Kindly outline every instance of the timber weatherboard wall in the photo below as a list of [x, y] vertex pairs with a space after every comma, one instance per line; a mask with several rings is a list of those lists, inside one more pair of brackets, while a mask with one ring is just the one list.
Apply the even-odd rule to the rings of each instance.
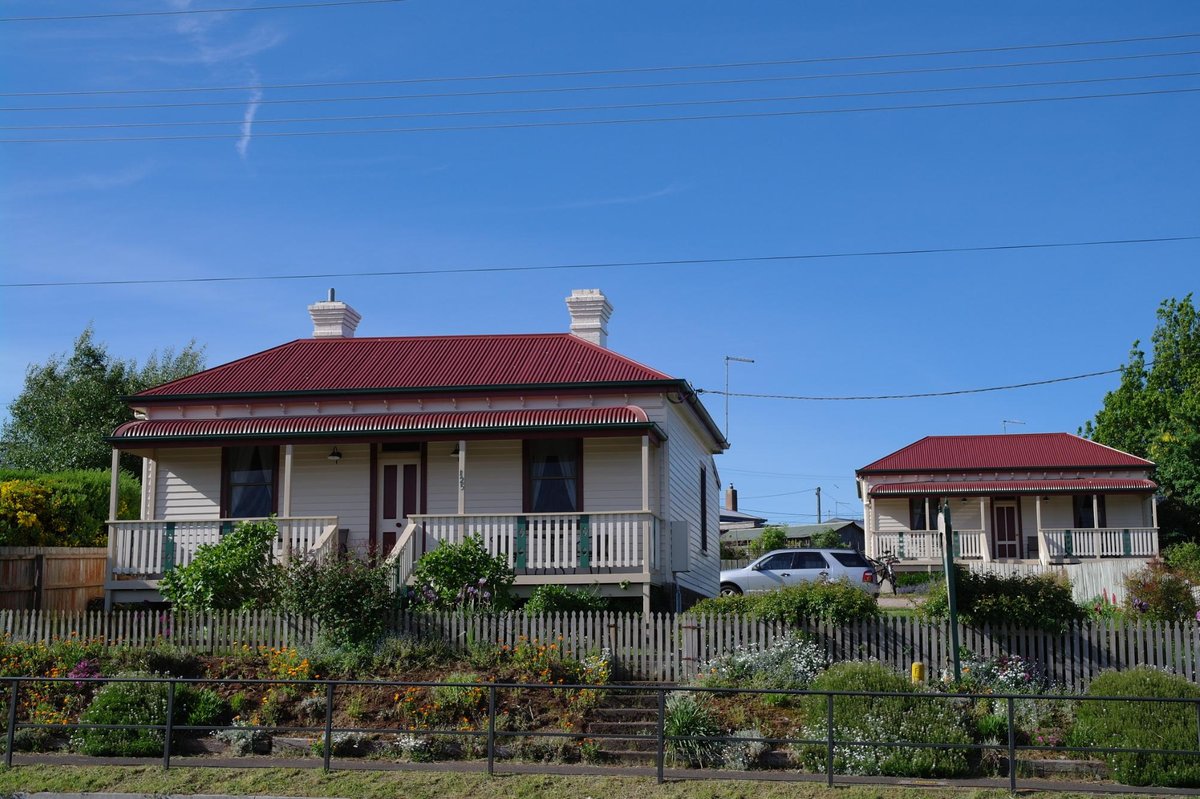
[[[682, 521], [688, 525], [688, 570], [678, 574], [677, 581], [680, 587], [708, 596], [716, 595], [719, 582], [719, 487], [716, 483], [716, 470], [712, 455], [700, 445], [702, 434], [689, 428], [691, 424], [674, 405], [667, 408], [667, 430], [670, 447], [668, 471], [669, 489], [669, 506], [662, 532], [664, 536], [670, 537], [670, 523]], [[701, 537], [700, 480], [702, 467], [708, 480], [707, 505], [703, 512], [708, 516], [708, 551], [701, 549]]]
[[[291, 517], [310, 517], [337, 516], [339, 528], [349, 530], [348, 547], [364, 553], [368, 548], [370, 524], [370, 448], [366, 443], [338, 446], [343, 458], [336, 464], [328, 460], [331, 447], [327, 445], [295, 445], [293, 453]], [[282, 495], [283, 447], [280, 451], [280, 491]]]
[[583, 512], [617, 511], [640, 510], [642, 503], [641, 468], [641, 439], [632, 437], [584, 439], [583, 450], [584, 495]]
[[[518, 440], [480, 441], [466, 441], [466, 477], [465, 492], [466, 510], [467, 514], [521, 513], [523, 485], [522, 476], [522, 442]], [[450, 456], [451, 449], [445, 453], [444, 459], [449, 468], [448, 478], [454, 507], [447, 512], [457, 512], [457, 459]], [[442, 475], [443, 467], [439, 466], [438, 473]]]
[[[209, 448], [170, 448], [157, 450], [154, 489], [155, 519], [167, 520], [184, 519], [215, 519], [220, 517], [221, 481], [221, 449]], [[147, 491], [150, 484], [143, 484], [143, 491]]]

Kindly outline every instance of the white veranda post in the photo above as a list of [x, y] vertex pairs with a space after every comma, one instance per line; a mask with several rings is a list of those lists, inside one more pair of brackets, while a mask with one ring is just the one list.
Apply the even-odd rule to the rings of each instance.
[[111, 461], [110, 488], [110, 497], [108, 517], [110, 521], [116, 520], [118, 512], [119, 486], [119, 471], [120, 451], [114, 447], [112, 452]]

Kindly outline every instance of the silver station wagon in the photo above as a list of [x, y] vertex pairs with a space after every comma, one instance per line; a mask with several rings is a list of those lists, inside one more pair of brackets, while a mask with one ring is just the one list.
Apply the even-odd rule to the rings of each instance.
[[765, 591], [806, 582], [847, 580], [853, 585], [871, 593], [878, 593], [879, 588], [874, 569], [863, 555], [853, 550], [825, 549], [788, 549], [769, 552], [742, 568], [720, 571], [720, 595], [739, 595], [744, 593]]

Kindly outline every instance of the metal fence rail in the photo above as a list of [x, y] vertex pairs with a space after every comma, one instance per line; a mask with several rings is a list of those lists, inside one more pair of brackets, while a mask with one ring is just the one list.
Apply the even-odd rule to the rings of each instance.
[[[321, 766], [327, 771], [334, 769], [333, 743], [335, 734], [446, 736], [485, 739], [486, 772], [489, 776], [498, 773], [498, 742], [505, 737], [653, 741], [657, 780], [663, 783], [672, 744], [689, 743], [713, 744], [752, 741], [773, 745], [825, 747], [824, 777], [829, 787], [838, 783], [834, 766], [838, 747], [869, 746], [873, 747], [1002, 752], [1007, 756], [1008, 788], [1014, 793], [1019, 789], [1017, 755], [1021, 752], [1163, 755], [1200, 758], [1200, 698], [1074, 696], [1057, 698], [1074, 702], [1118, 701], [1128, 703], [1195, 707], [1196, 747], [1184, 749], [1018, 744], [1014, 710], [1018, 701], [1044, 699], [1042, 695], [915, 692], [873, 692], [654, 686], [623, 684], [464, 683], [405, 681], [177, 678], [171, 677], [55, 678], [31, 676], [0, 677], [7, 684], [4, 696], [6, 710], [4, 767], [13, 766], [15, 735], [21, 728], [59, 731], [97, 729], [154, 730], [163, 733], [161, 765], [169, 770], [177, 742], [188, 733], [210, 734], [222, 730], [311, 733], [321, 741]], [[1004, 703], [1007, 722], [1006, 741], [994, 743], [919, 742], [837, 739], [834, 709], [837, 698], [901, 698], [935, 702], [961, 703], [984, 699]], [[818, 738], [667, 735], [666, 712], [668, 694], [676, 692], [718, 695], [825, 697], [824, 734]], [[497, 696], [500, 691], [543, 692], [576, 690], [639, 693], [656, 697], [655, 734], [646, 735], [548, 730], [497, 730]], [[347, 727], [333, 724], [340, 691], [357, 686], [392, 689], [425, 688], [479, 689], [487, 692], [487, 715], [484, 729], [443, 729], [357, 726]], [[294, 686], [324, 694], [324, 717], [321, 725], [291, 726], [182, 725], [174, 723], [175, 701], [179, 685]], [[34, 684], [69, 683], [75, 685], [117, 683], [165, 684], [167, 692], [164, 722], [153, 724], [38, 723], [18, 716], [22, 687]], [[700, 767], [694, 776], [721, 776], [719, 769]], [[22, 755], [21, 762], [38, 762], [37, 755]], [[789, 772], [793, 779], [812, 779], [802, 774]]]

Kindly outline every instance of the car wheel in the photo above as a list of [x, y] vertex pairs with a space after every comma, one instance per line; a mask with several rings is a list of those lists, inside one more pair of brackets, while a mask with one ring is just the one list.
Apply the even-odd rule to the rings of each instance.
[[720, 596], [739, 596], [743, 594], [743, 591], [736, 584], [730, 583], [725, 583], [720, 585]]

